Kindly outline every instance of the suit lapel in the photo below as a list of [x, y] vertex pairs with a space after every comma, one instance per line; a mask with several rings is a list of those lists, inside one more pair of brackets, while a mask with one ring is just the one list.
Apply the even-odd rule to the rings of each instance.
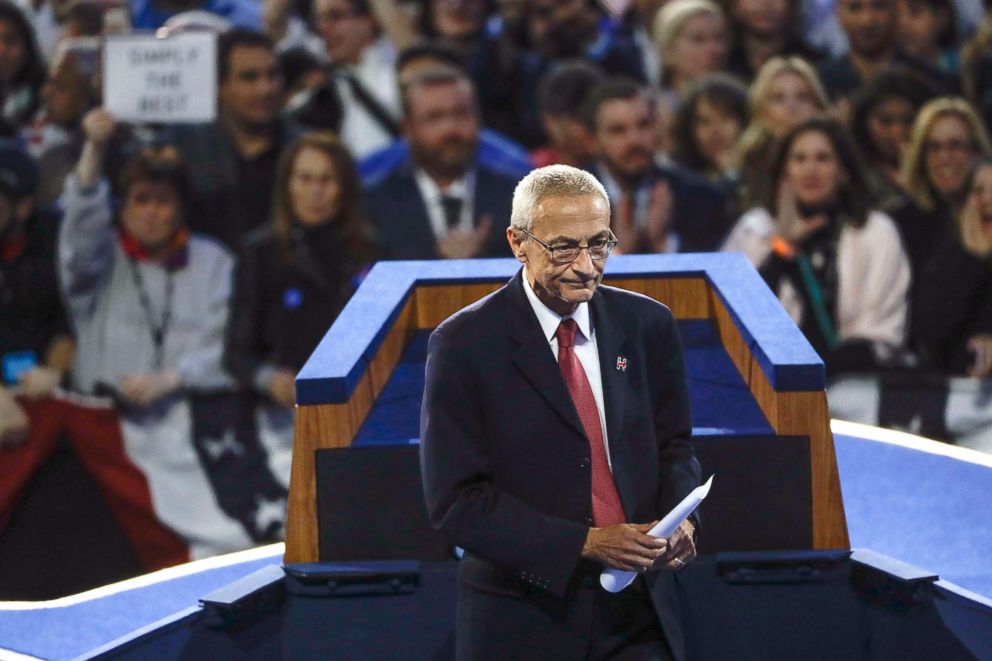
[[531, 307], [524, 291], [521, 269], [509, 284], [509, 293], [513, 310], [509, 318], [508, 333], [520, 344], [513, 356], [513, 363], [560, 417], [585, 439], [585, 433], [550, 346]]
[[635, 484], [629, 477], [635, 474], [634, 468], [637, 458], [631, 456], [629, 444], [623, 441], [623, 415], [629, 382], [627, 372], [618, 368], [618, 358], [625, 357], [624, 348], [626, 334], [615, 313], [611, 313], [602, 293], [598, 291], [590, 303], [595, 329], [603, 388], [608, 444], [615, 483], [625, 510], [628, 514], [634, 511], [637, 503]]

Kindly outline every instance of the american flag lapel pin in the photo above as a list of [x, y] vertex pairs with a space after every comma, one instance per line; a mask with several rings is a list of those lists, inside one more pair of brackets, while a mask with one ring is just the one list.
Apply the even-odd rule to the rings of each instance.
[[616, 362], [616, 370], [622, 372], [626, 372], [628, 362], [626, 358], [622, 356], [618, 356]]

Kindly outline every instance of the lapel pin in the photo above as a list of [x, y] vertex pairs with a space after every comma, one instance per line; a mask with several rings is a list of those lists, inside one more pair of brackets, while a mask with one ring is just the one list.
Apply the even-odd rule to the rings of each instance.
[[618, 355], [616, 362], [616, 370], [622, 372], [626, 372], [628, 362], [626, 358]]

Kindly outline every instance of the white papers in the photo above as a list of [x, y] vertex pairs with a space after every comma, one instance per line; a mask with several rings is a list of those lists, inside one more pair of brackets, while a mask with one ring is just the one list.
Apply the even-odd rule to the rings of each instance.
[[[698, 507], [708, 494], [713, 480], [713, 475], [706, 482], [692, 491], [656, 525], [647, 533], [653, 537], [666, 538], [672, 535], [681, 523]], [[600, 582], [603, 588], [610, 592], [615, 593], [621, 591], [633, 582], [638, 572], [627, 571], [614, 568], [607, 568], [601, 573]]]
[[207, 32], [187, 32], [166, 38], [132, 35], [107, 38], [104, 55], [104, 106], [120, 120], [135, 123], [205, 122], [214, 120], [217, 112], [216, 47], [217, 35]]

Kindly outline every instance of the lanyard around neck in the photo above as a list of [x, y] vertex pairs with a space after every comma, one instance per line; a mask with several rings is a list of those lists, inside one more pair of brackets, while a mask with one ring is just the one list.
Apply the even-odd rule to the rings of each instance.
[[165, 300], [159, 321], [155, 319], [154, 311], [140, 268], [135, 259], [128, 257], [129, 264], [133, 280], [138, 293], [139, 299], [144, 315], [146, 324], [150, 332], [154, 349], [154, 369], [159, 370], [163, 367], [164, 357], [164, 345], [167, 334], [172, 321], [172, 313], [174, 293], [173, 271], [165, 269], [166, 279]]

